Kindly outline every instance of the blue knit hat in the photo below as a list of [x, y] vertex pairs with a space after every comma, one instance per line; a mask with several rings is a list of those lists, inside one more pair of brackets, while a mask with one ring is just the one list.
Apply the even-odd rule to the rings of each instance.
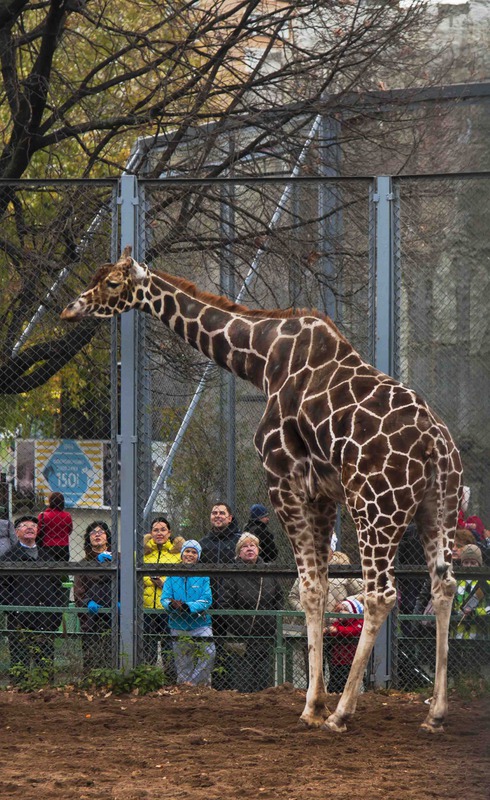
[[250, 519], [259, 519], [263, 517], [268, 516], [268, 511], [266, 507], [262, 504], [255, 504], [251, 506], [250, 513]]
[[181, 549], [181, 557], [185, 550], [191, 548], [196, 550], [198, 554], [198, 560], [201, 558], [202, 548], [200, 544], [197, 540], [192, 540], [192, 539], [184, 542]]

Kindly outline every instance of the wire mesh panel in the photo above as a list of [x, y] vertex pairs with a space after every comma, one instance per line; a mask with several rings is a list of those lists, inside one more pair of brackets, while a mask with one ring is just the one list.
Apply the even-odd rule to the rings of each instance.
[[[0, 462], [1, 548], [0, 601], [4, 635], [0, 640], [0, 679], [28, 685], [45, 677], [56, 680], [80, 675], [86, 669], [114, 664], [115, 645], [116, 571], [109, 562], [111, 546], [117, 551], [116, 530], [111, 541], [113, 522], [111, 459], [112, 411], [111, 406], [110, 327], [92, 319], [70, 327], [59, 320], [60, 311], [88, 282], [95, 269], [111, 255], [115, 216], [115, 182], [68, 182], [1, 184], [0, 193], [4, 198], [0, 252], [2, 282], [0, 336], [3, 366], [0, 384]], [[95, 575], [83, 571], [93, 567], [97, 570]]]
[[[150, 266], [195, 282], [200, 289], [237, 298], [251, 308], [316, 308], [333, 313], [339, 326], [363, 351], [369, 350], [368, 271], [368, 181], [295, 182], [293, 188], [283, 180], [220, 182], [204, 185], [187, 180], [184, 185], [170, 180], [144, 183], [144, 215], [142, 235], [146, 260]], [[150, 383], [146, 406], [150, 423], [146, 464], [152, 463], [152, 476], [146, 467], [141, 474], [141, 492], [148, 497], [148, 485], [166, 473], [150, 512], [168, 514], [175, 533], [201, 538], [209, 528], [209, 515], [213, 501], [221, 498], [229, 502], [241, 528], [247, 523], [251, 505], [267, 502], [265, 478], [253, 447], [253, 438], [265, 406], [265, 396], [251, 384], [235, 380], [221, 370], [205, 368], [207, 363], [154, 319], [147, 325], [146, 348]], [[204, 389], [192, 412], [184, 438], [179, 439], [182, 424], [205, 373]], [[273, 517], [271, 521], [283, 558], [289, 558], [289, 550]], [[168, 456], [177, 439], [178, 446], [169, 466]]]
[[489, 345], [485, 321], [490, 283], [486, 219], [490, 193], [489, 180], [483, 177], [402, 180], [400, 185], [401, 201], [400, 212], [402, 269], [400, 292], [400, 346], [398, 367], [400, 378], [427, 398], [449, 427], [462, 453], [465, 482], [471, 489], [469, 512], [487, 520], [490, 516], [489, 460], [490, 456], [490, 412], [488, 403], [481, 402], [490, 389]]
[[[163, 565], [159, 568], [162, 590], [155, 608], [145, 607], [145, 632], [140, 661], [162, 669], [162, 680], [166, 683], [188, 683], [212, 686], [217, 689], [232, 689], [242, 692], [255, 692], [287, 681], [299, 688], [306, 688], [308, 683], [308, 651], [305, 620], [299, 597], [299, 589], [295, 571], [278, 571], [274, 564], [269, 564], [265, 570], [260, 558], [253, 564], [245, 562], [243, 552], [233, 566], [212, 569], [208, 575], [203, 569], [176, 564], [172, 572]], [[324, 626], [324, 676], [329, 692], [342, 692], [354, 655], [362, 628], [362, 582], [350, 573], [344, 577], [336, 564], [330, 584]], [[366, 674], [362, 690], [368, 687], [370, 676]]]
[[[457, 531], [453, 555], [455, 566], [460, 566], [462, 547], [478, 544], [480, 563], [490, 563], [484, 530], [488, 528], [490, 488], [489, 484], [490, 428], [489, 405], [481, 399], [487, 396], [490, 377], [490, 364], [485, 326], [490, 279], [485, 219], [490, 187], [488, 179], [482, 176], [399, 179], [399, 226], [401, 267], [397, 288], [398, 339], [397, 364], [398, 377], [421, 394], [448, 425], [461, 451], [464, 470], [463, 481], [470, 489], [469, 502], [460, 520], [461, 529]], [[401, 688], [431, 683], [433, 677], [435, 621], [422, 617], [429, 606], [430, 594], [426, 578], [402, 576], [398, 580], [400, 616], [396, 627], [398, 647], [396, 680]], [[488, 641], [490, 634], [485, 610], [488, 606], [488, 583], [482, 575], [480, 586], [475, 586], [475, 608], [461, 620], [462, 607], [456, 598], [450, 633], [449, 673], [452, 682], [464, 674], [481, 677], [483, 661], [488, 661]], [[399, 568], [426, 564], [415, 526], [411, 524], [400, 546]], [[470, 580], [460, 576], [457, 592], [471, 592]]]

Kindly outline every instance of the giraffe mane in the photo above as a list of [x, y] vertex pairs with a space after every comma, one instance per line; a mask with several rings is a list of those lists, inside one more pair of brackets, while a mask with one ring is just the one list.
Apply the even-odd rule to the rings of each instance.
[[238, 304], [222, 295], [218, 295], [208, 292], [199, 290], [193, 282], [184, 278], [159, 271], [154, 271], [153, 274], [162, 278], [190, 296], [207, 304], [227, 311], [249, 317], [265, 319], [276, 318], [283, 319], [296, 318], [310, 316], [320, 319], [336, 330], [339, 335], [343, 338], [330, 318], [316, 309], [300, 308], [274, 309], [252, 309], [246, 306]]
[[115, 265], [111, 263], [105, 263], [99, 267], [93, 276], [85, 291], [92, 289], [102, 280], [103, 280], [112, 269]]

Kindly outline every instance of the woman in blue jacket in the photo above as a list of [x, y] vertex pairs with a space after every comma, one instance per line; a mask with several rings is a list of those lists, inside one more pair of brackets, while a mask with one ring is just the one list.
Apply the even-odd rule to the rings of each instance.
[[[169, 576], [164, 583], [161, 596], [161, 604], [169, 613], [169, 627], [173, 642], [173, 648], [178, 684], [211, 685], [211, 675], [214, 664], [215, 656], [211, 618], [207, 611], [212, 603], [212, 596], [209, 577], [192, 574], [181, 576]], [[198, 562], [201, 554], [201, 545], [195, 540], [189, 540], [183, 543], [181, 551], [182, 566], [190, 569]]]

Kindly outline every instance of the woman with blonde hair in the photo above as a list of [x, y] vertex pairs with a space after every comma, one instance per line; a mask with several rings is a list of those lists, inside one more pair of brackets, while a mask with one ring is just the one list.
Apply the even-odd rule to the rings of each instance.
[[[228, 632], [233, 641], [228, 644], [231, 648], [230, 659], [230, 670], [232, 681], [232, 687], [240, 692], [256, 692], [271, 686], [273, 682], [273, 652], [276, 628], [276, 618], [272, 615], [237, 615], [229, 616]], [[235, 549], [236, 555], [234, 565], [237, 571], [235, 575], [226, 578], [223, 585], [223, 608], [254, 611], [270, 611], [282, 609], [282, 590], [278, 579], [273, 575], [259, 576], [248, 570], [254, 566], [263, 566], [264, 562], [260, 556], [259, 538], [249, 532], [244, 532], [238, 539]]]
[[[355, 596], [361, 603], [363, 598], [363, 583], [360, 578], [344, 577], [329, 577], [325, 609], [326, 612], [334, 612], [337, 606], [348, 597]], [[349, 566], [351, 562], [347, 554], [340, 551], [334, 551], [330, 548], [329, 557], [329, 566]], [[299, 583], [299, 577], [295, 582], [288, 596], [289, 604], [294, 610], [303, 611], [300, 600]]]

